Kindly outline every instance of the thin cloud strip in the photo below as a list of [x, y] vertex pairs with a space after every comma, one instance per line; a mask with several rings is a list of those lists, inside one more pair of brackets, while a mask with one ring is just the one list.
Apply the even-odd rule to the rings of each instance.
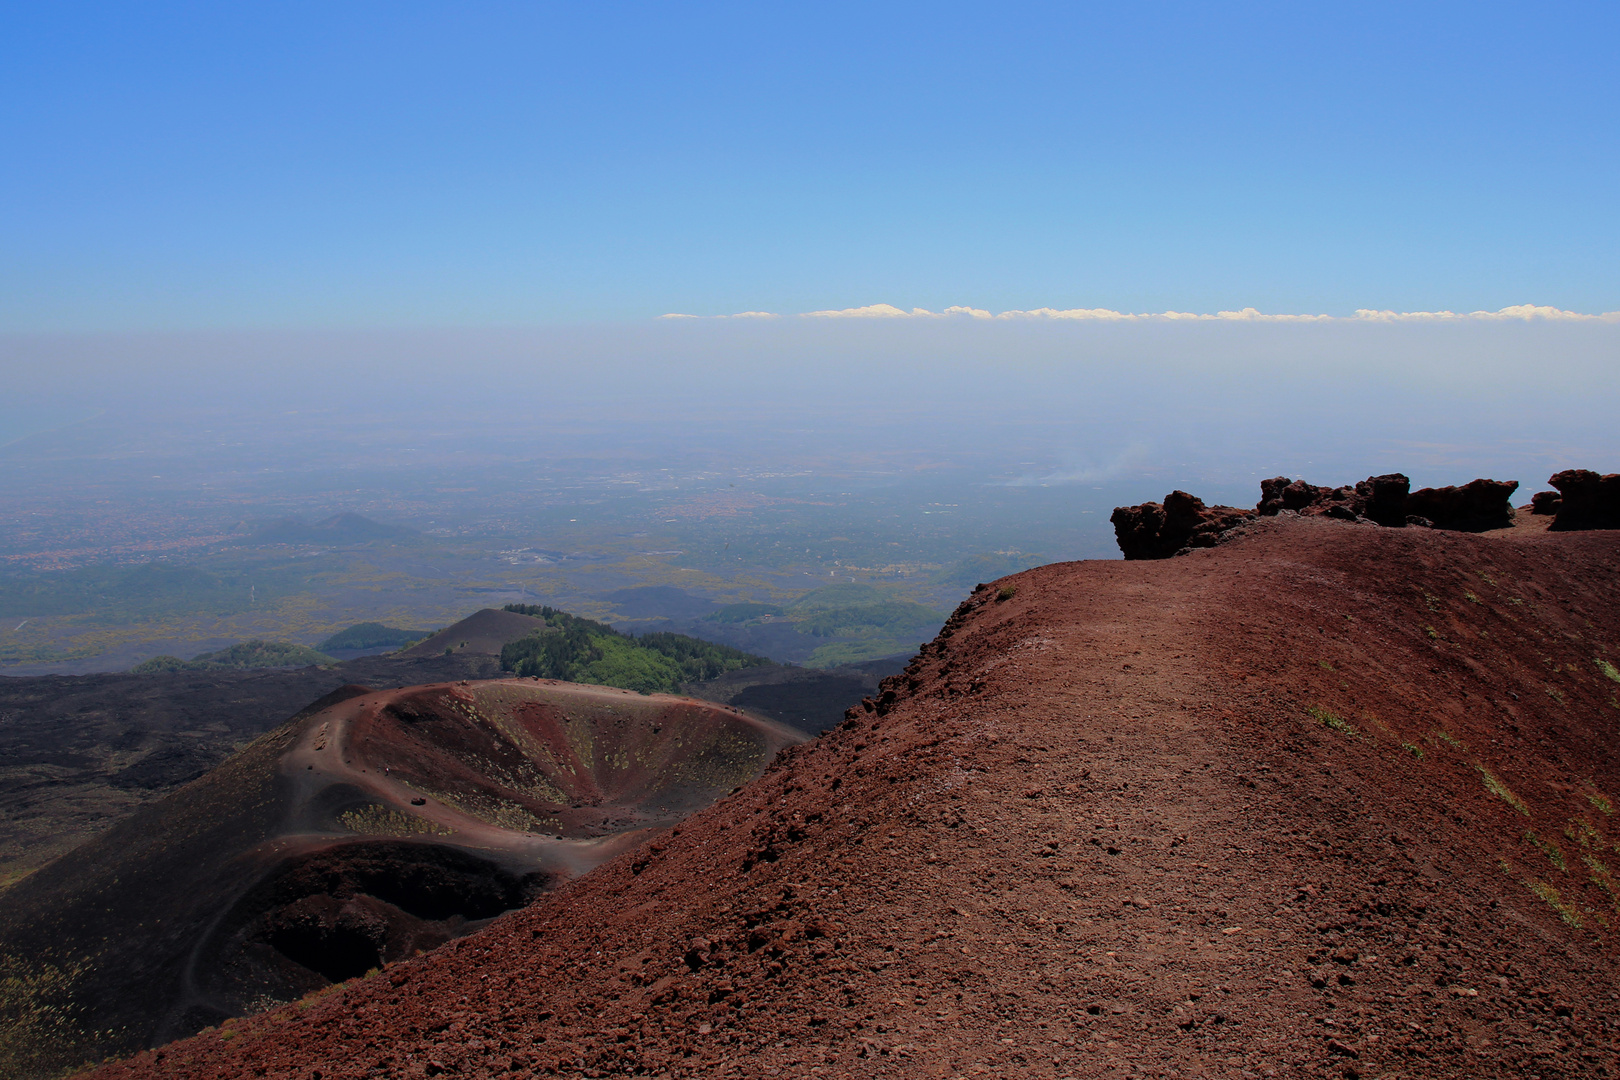
[[[1591, 315], [1544, 305], [1513, 305], [1494, 311], [1478, 310], [1470, 312], [1435, 311], [1397, 312], [1392, 310], [1358, 309], [1351, 317], [1322, 314], [1268, 314], [1251, 307], [1207, 313], [1167, 311], [1156, 313], [1132, 313], [1103, 308], [1054, 309], [1049, 307], [993, 313], [987, 310], [957, 305], [937, 311], [921, 308], [904, 309], [884, 303], [856, 307], [803, 312], [799, 318], [838, 319], [932, 319], [969, 318], [977, 320], [1033, 320], [1127, 322], [1217, 321], [1306, 323], [1319, 322], [1434, 322], [1457, 321], [1563, 321], [1620, 323], [1620, 310]], [[661, 314], [660, 319], [773, 319], [782, 317], [773, 312], [747, 311], [730, 315], [700, 316], [682, 313]]]
[[1399, 322], [1475, 320], [1489, 321], [1535, 320], [1620, 322], [1620, 311], [1595, 314], [1580, 313], [1543, 305], [1514, 305], [1495, 311], [1451, 312], [1398, 312], [1387, 310], [1359, 309], [1351, 317], [1324, 314], [1267, 314], [1252, 307], [1208, 313], [1194, 313], [1171, 311], [1159, 313], [1130, 313], [1101, 308], [1011, 310], [993, 314], [987, 310], [955, 305], [938, 312], [920, 308], [905, 310], [886, 303], [859, 307], [801, 313], [804, 318], [912, 318], [1037, 319], [1083, 321], [1216, 321], [1281, 322], [1366, 321]]
[[759, 311], [746, 311], [730, 315], [710, 316], [701, 316], [679, 313], [669, 313], [659, 316], [660, 319], [695, 319], [699, 318], [738, 319], [772, 319], [781, 317], [776, 313]]

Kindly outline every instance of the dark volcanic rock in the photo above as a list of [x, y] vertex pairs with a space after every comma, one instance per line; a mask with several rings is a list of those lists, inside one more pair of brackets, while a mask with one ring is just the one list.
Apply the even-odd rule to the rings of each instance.
[[1562, 499], [1558, 492], [1552, 491], [1541, 491], [1532, 496], [1530, 507], [1530, 511], [1533, 515], [1544, 516], [1555, 515], [1561, 507]]
[[1370, 520], [1389, 527], [1400, 527], [1406, 525], [1408, 493], [1411, 481], [1403, 474], [1396, 473], [1370, 477], [1352, 486], [1348, 485], [1335, 488], [1312, 485], [1302, 480], [1292, 480], [1285, 476], [1261, 481], [1262, 497], [1256, 511], [1263, 516], [1273, 516], [1285, 510], [1308, 516], [1327, 516], [1344, 520]]
[[1620, 474], [1600, 475], [1590, 470], [1578, 469], [1561, 471], [1550, 477], [1548, 483], [1561, 493], [1561, 502], [1551, 528], [1560, 531], [1620, 528]]
[[223, 760], [225, 753], [215, 747], [172, 745], [158, 748], [140, 761], [111, 775], [107, 781], [112, 787], [126, 789], [156, 790], [177, 786], [200, 776]]
[[1261, 481], [1262, 497], [1256, 511], [1264, 517], [1290, 511], [1306, 516], [1325, 516], [1343, 520], [1370, 521], [1390, 528], [1410, 524], [1471, 532], [1509, 526], [1515, 514], [1509, 500], [1519, 483], [1478, 478], [1460, 487], [1427, 488], [1410, 493], [1410, 479], [1401, 473], [1372, 476], [1356, 484], [1332, 488], [1283, 477]]
[[1453, 486], [1420, 489], [1406, 498], [1406, 514], [1425, 518], [1436, 528], [1466, 531], [1482, 531], [1509, 526], [1515, 514], [1510, 499], [1519, 486], [1518, 482], [1476, 479], [1460, 487]]
[[1406, 524], [1407, 515], [1411, 512], [1408, 505], [1410, 481], [1404, 474], [1396, 473], [1370, 477], [1356, 485], [1356, 493], [1363, 503], [1362, 515], [1386, 527], [1400, 527]]
[[1167, 495], [1163, 504], [1151, 502], [1129, 507], [1117, 507], [1111, 517], [1120, 547], [1126, 560], [1166, 558], [1196, 548], [1215, 546], [1231, 530], [1254, 520], [1255, 514], [1240, 508], [1224, 506], [1207, 506], [1199, 499], [1178, 489]]

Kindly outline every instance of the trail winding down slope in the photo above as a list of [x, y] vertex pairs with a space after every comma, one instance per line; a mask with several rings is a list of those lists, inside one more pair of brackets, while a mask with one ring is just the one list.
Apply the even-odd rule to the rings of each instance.
[[1617, 800], [1620, 662], [1620, 533], [1548, 534], [1534, 524], [1477, 536], [1278, 518], [1223, 546], [1160, 563], [1083, 562], [1042, 567], [977, 590], [902, 677], [828, 737], [784, 752], [760, 779], [659, 837], [471, 936], [305, 1003], [104, 1067], [96, 1077], [697, 1076], [1615, 1076]]

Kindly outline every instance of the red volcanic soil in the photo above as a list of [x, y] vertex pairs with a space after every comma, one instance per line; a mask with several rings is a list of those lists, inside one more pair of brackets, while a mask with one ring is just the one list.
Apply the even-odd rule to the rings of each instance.
[[1163, 562], [1083, 562], [1042, 567], [978, 590], [880, 701], [816, 743], [787, 750], [760, 779], [659, 837], [473, 935], [307, 1002], [104, 1067], [96, 1077], [738, 1076], [1613, 1077], [1620, 1001], [1616, 986], [1620, 680], [1620, 532], [1548, 534], [1541, 523], [1476, 535], [1298, 519], [1266, 520], [1229, 544]]

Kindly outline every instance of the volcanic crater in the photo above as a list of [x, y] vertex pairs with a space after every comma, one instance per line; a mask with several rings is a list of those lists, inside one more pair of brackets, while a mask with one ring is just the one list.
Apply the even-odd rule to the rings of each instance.
[[0, 918], [0, 950], [26, 974], [55, 971], [71, 981], [77, 1033], [56, 1048], [81, 1055], [131, 1050], [276, 1004], [431, 950], [611, 858], [751, 780], [778, 751], [805, 738], [798, 730], [699, 700], [529, 679], [447, 683], [377, 692], [355, 685], [335, 691], [219, 768], [153, 804], [10, 889]]

